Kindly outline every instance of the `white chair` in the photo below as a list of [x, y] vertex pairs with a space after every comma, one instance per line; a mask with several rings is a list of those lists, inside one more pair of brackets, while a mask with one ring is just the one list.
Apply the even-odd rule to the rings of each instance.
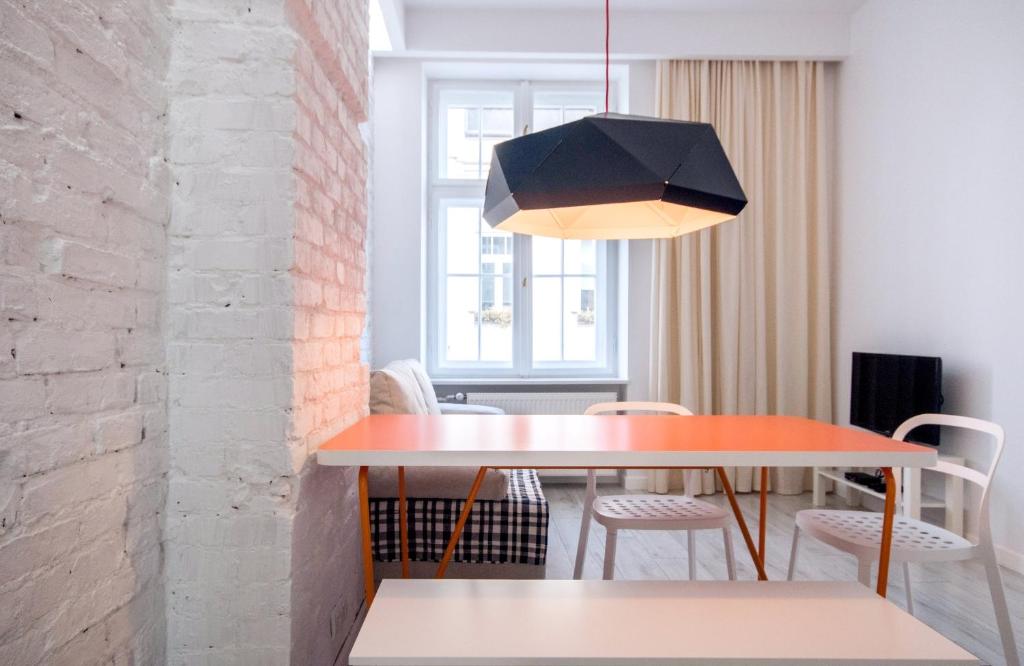
[[[907, 516], [898, 516], [894, 522], [891, 561], [902, 563], [908, 611], [914, 613], [909, 568], [910, 562], [931, 562], [981, 559], [985, 567], [1006, 661], [1009, 666], [1019, 666], [1019, 659], [1000, 573], [991, 539], [989, 517], [989, 487], [1002, 453], [1004, 442], [1004, 431], [999, 425], [978, 419], [952, 415], [924, 414], [912, 418], [902, 423], [893, 435], [893, 439], [902, 440], [915, 428], [922, 425], [950, 426], [986, 433], [996, 439], [995, 451], [986, 473], [942, 460], [930, 470], [959, 477], [980, 486], [982, 490], [979, 511], [979, 529], [978, 542], [974, 543], [943, 528]], [[787, 579], [792, 580], [796, 568], [800, 533], [804, 532], [827, 544], [856, 556], [858, 561], [858, 577], [861, 583], [870, 586], [871, 564], [879, 556], [882, 514], [860, 511], [811, 509], [797, 512]]]
[[[620, 495], [596, 497], [596, 470], [589, 469], [578, 547], [574, 570], [574, 580], [582, 578], [590, 526], [592, 517], [607, 529], [603, 577], [607, 581], [613, 578], [618, 529], [645, 530], [687, 530], [687, 539], [689, 580], [696, 579], [696, 548], [694, 530], [721, 529], [723, 534], [728, 575], [729, 580], [735, 580], [735, 566], [731, 534], [731, 517], [728, 511], [715, 505], [685, 496], [645, 495]], [[592, 405], [584, 413], [589, 415], [623, 412], [652, 412], [688, 416], [693, 414], [685, 408], [671, 403], [641, 402], [612, 402]]]

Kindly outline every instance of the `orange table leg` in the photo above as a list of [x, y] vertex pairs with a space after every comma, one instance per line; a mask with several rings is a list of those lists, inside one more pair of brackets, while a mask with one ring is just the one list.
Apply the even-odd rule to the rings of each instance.
[[362, 551], [364, 578], [364, 590], [367, 608], [371, 605], [375, 594], [375, 582], [371, 535], [368, 483], [368, 467], [361, 466], [358, 473], [358, 487], [360, 506], [360, 522], [362, 535]]
[[447, 568], [466, 522], [471, 512], [472, 507], [479, 489], [484, 479], [487, 468], [481, 467], [476, 476], [467, 497], [465, 505], [455, 525], [451, 536], [437, 570], [435, 574], [435, 578], [439, 579], [444, 577]]
[[767, 505], [768, 471], [768, 467], [761, 467], [760, 474], [760, 492], [759, 525], [758, 553], [763, 567], [766, 561], [766, 527]]
[[767, 576], [765, 570], [745, 521], [742, 511], [737, 502], [731, 485], [729, 481], [724, 468], [718, 467], [716, 470], [734, 514], [749, 552], [757, 570], [759, 580], [767, 580]]
[[405, 468], [401, 466], [397, 468], [398, 476], [399, 514], [400, 547], [401, 553], [401, 565], [402, 577], [408, 579], [410, 576], [408, 532], [407, 506], [405, 478]]
[[882, 469], [886, 484], [886, 492], [882, 528], [879, 558], [879, 565], [877, 585], [877, 592], [881, 597], [886, 597], [891, 550], [897, 488], [892, 468], [887, 467]]

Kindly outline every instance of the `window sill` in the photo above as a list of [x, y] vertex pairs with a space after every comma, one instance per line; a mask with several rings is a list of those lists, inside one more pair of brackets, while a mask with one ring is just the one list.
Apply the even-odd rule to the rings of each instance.
[[436, 386], [527, 386], [569, 385], [578, 386], [597, 385], [612, 386], [629, 384], [629, 379], [624, 377], [578, 377], [574, 378], [562, 377], [541, 377], [529, 378], [503, 377], [483, 378], [431, 377], [431, 382]]

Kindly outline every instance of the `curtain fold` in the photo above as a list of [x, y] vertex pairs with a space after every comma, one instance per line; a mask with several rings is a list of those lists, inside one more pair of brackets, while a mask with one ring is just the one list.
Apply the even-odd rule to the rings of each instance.
[[[750, 202], [736, 220], [675, 239], [654, 241], [652, 260], [651, 399], [679, 403], [699, 414], [785, 414], [831, 421], [830, 277], [831, 157], [831, 65], [815, 62], [661, 61], [657, 70], [657, 110], [660, 117], [711, 123], [715, 127]], [[799, 469], [776, 469], [770, 482], [776, 492], [795, 493], [804, 490], [806, 473]], [[684, 491], [694, 495], [716, 492], [713, 473], [687, 473]], [[649, 475], [649, 489], [658, 493], [684, 484], [683, 474], [656, 471]], [[729, 472], [737, 492], [757, 490], [759, 477], [752, 468], [736, 468]]]

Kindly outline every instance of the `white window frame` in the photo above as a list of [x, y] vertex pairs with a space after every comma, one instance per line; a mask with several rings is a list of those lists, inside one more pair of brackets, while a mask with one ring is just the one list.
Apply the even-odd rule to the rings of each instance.
[[595, 362], [568, 361], [533, 363], [531, 236], [513, 235], [513, 355], [511, 364], [477, 361], [441, 363], [446, 335], [445, 298], [446, 241], [440, 215], [443, 202], [452, 201], [483, 205], [485, 180], [441, 178], [441, 145], [445, 120], [440, 112], [441, 91], [501, 91], [513, 93], [515, 135], [520, 136], [527, 125], [532, 125], [533, 91], [556, 92], [597, 91], [599, 83], [557, 82], [435, 80], [430, 82], [428, 104], [427, 195], [427, 332], [426, 339], [428, 372], [433, 378], [516, 379], [543, 378], [547, 379], [614, 378], [619, 375], [618, 323], [619, 307], [619, 243], [612, 241], [599, 243], [597, 257], [597, 335], [596, 346], [598, 358]]

